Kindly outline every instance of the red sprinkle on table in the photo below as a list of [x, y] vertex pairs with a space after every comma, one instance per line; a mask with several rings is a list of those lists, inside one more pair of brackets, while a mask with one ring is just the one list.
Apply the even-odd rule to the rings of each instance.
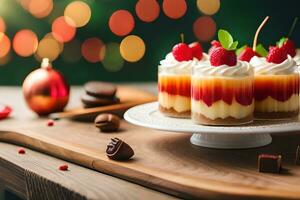
[[50, 119], [47, 121], [47, 126], [53, 126], [54, 125], [54, 121]]
[[25, 154], [26, 153], [25, 150], [26, 149], [20, 148], [18, 151], [19, 154]]
[[64, 171], [68, 171], [68, 165], [66, 164], [59, 166], [59, 170]]

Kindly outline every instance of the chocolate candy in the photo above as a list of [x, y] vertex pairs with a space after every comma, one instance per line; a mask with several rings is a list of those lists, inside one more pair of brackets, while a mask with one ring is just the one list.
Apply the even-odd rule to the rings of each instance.
[[94, 122], [96, 127], [100, 129], [101, 132], [113, 132], [118, 130], [120, 126], [120, 118], [118, 116], [111, 114], [99, 114], [95, 119], [95, 121]]
[[113, 160], [128, 160], [134, 155], [134, 151], [133, 150], [128, 144], [121, 140], [117, 138], [112, 138], [110, 143], [107, 146], [106, 153], [109, 158]]
[[258, 158], [258, 164], [259, 172], [274, 173], [279, 173], [282, 167], [282, 156], [280, 155], [261, 154], [260, 154]]
[[295, 163], [296, 165], [300, 165], [300, 145], [297, 146], [296, 154]]
[[93, 81], [92, 81], [85, 84], [84, 87], [85, 90], [88, 95], [101, 98], [105, 97], [106, 98], [111, 98], [115, 96], [117, 89], [117, 87], [113, 84], [105, 82]]

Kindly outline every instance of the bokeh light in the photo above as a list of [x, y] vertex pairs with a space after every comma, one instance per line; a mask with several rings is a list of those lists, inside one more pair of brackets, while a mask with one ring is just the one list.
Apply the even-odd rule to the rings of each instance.
[[106, 53], [104, 58], [102, 62], [103, 65], [106, 70], [112, 72], [116, 72], [121, 70], [124, 64], [124, 61], [120, 53], [120, 48], [118, 43], [108, 43], [110, 44], [106, 44]]
[[125, 10], [117, 10], [119, 11], [115, 11], [111, 16], [109, 20], [109, 26], [111, 31], [115, 34], [119, 36], [123, 36], [127, 35], [134, 29], [135, 23], [134, 19], [132, 15], [129, 11]]
[[100, 39], [96, 38], [87, 38], [83, 43], [81, 47], [81, 51], [84, 58], [88, 61], [92, 63], [96, 63], [97, 62], [102, 61], [105, 55], [105, 46], [103, 42]]
[[168, 18], [176, 19], [180, 18], [184, 16], [187, 10], [187, 5], [185, 0], [164, 0], [163, 3], [163, 10], [166, 16], [170, 17]]
[[42, 18], [46, 17], [50, 14], [53, 9], [53, 0], [27, 0], [24, 4], [25, 6], [32, 15], [37, 18]]
[[52, 40], [56, 41], [57, 45], [58, 44], [60, 51], [59, 53], [62, 53], [64, 49], [64, 43], [60, 42], [61, 41], [56, 40], [52, 33], [52, 32], [48, 33], [44, 36], [45, 40], [46, 38], [50, 39], [54, 39]]
[[0, 59], [5, 56], [9, 53], [11, 47], [11, 43], [10, 40], [5, 33], [0, 32]]
[[4, 57], [0, 57], [0, 66], [6, 65], [11, 59], [11, 53], [7, 53]]
[[0, 32], [5, 33], [6, 29], [6, 24], [3, 18], [0, 16]]
[[55, 39], [59, 41], [60, 42], [68, 42], [72, 40], [75, 36], [76, 32], [76, 29], [74, 21], [71, 18], [62, 16], [54, 20], [53, 24], [52, 25], [52, 33]]
[[220, 8], [220, 0], [197, 0], [197, 6], [199, 10], [203, 13], [207, 15], [212, 15], [216, 13], [217, 13]]
[[158, 3], [157, 0], [139, 0], [137, 3], [135, 8], [137, 16], [139, 17], [139, 19], [145, 22], [151, 22], [158, 18], [160, 12], [160, 8]]
[[62, 53], [62, 57], [65, 62], [74, 63], [80, 60], [81, 58], [81, 42], [76, 39], [75, 39], [70, 42], [65, 44], [64, 49]]
[[64, 15], [66, 17], [68, 17], [73, 20], [77, 28], [78, 27], [82, 27], [86, 25], [89, 21], [91, 17], [91, 10], [89, 6], [89, 5], [84, 2], [80, 1], [75, 1], [71, 3], [65, 8]]
[[145, 44], [143, 40], [139, 37], [135, 35], [129, 35], [123, 39], [120, 45], [120, 52], [122, 57], [127, 61], [131, 62], [135, 62], [139, 60], [144, 56], [145, 52]]
[[196, 20], [193, 25], [193, 31], [195, 35], [200, 41], [204, 41], [205, 42], [211, 40], [214, 36], [216, 32], [216, 24], [214, 20], [209, 16], [202, 16], [197, 19]]
[[34, 54], [37, 49], [38, 45], [38, 39], [35, 33], [32, 31], [28, 29], [24, 29], [19, 31], [18, 31], [14, 37], [13, 42], [13, 48], [16, 53], [20, 56], [25, 57], [32, 56], [30, 55]]
[[60, 52], [60, 48], [56, 40], [51, 38], [43, 38], [39, 43], [38, 48], [36, 52], [36, 58], [40, 61], [44, 58], [49, 58], [50, 61], [54, 61], [59, 56]]

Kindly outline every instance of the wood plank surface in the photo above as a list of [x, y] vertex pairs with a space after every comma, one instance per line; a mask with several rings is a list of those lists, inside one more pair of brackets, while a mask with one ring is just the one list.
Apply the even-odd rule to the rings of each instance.
[[[92, 124], [67, 120], [61, 120], [56, 122], [54, 127], [46, 127], [46, 119], [38, 119], [34, 117], [20, 118], [16, 116], [0, 124], [0, 141], [20, 144], [75, 163], [155, 189], [175, 195], [182, 198], [228, 199], [236, 198], [255, 199], [300, 199], [300, 167], [293, 164], [297, 144], [300, 144], [300, 133], [277, 134], [273, 136], [273, 144], [266, 147], [244, 150], [218, 150], [196, 147], [190, 144], [189, 140], [190, 134], [161, 132], [134, 126], [123, 121], [121, 125], [122, 129], [118, 133], [104, 134], [100, 133]], [[118, 137], [124, 140], [132, 146], [136, 153], [134, 159], [128, 162], [117, 162], [108, 159], [105, 154], [106, 146], [111, 137]], [[283, 155], [284, 169], [282, 174], [265, 174], [257, 172], [257, 155], [261, 153], [274, 153]]]
[[[4, 189], [12, 192], [24, 199], [49, 199], [51, 193], [54, 199], [82, 199], [141, 199], [141, 196], [147, 199], [177, 199], [173, 197], [144, 187], [139, 185], [91, 170], [38, 152], [26, 148], [26, 157], [17, 153], [19, 146], [0, 142], [0, 193]], [[21, 88], [13, 87], [0, 87], [0, 102], [10, 104], [14, 109], [12, 117], [21, 120], [31, 118], [36, 120], [36, 115], [27, 109], [21, 93]], [[81, 103], [78, 100], [82, 92], [82, 88], [72, 87], [72, 98], [70, 104], [71, 108], [79, 105]], [[67, 162], [70, 170], [67, 172], [62, 172], [58, 170], [58, 166]], [[141, 84], [143, 88], [149, 89], [145, 84]], [[0, 120], [0, 124], [4, 122]]]

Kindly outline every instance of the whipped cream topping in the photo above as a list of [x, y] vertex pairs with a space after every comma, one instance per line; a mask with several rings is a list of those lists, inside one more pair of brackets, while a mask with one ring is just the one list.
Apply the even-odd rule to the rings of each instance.
[[201, 60], [196, 59], [198, 58], [193, 58], [193, 60], [185, 61], [178, 61], [176, 60], [171, 52], [170, 54], [169, 52], [164, 60], [160, 61], [159, 70], [160, 73], [182, 74], [191, 74], [193, 66], [197, 65], [200, 61], [201, 62], [208, 60], [208, 55], [205, 53], [203, 53], [203, 56]]
[[241, 61], [237, 61], [236, 65], [234, 66], [223, 65], [219, 66], [212, 66], [209, 61], [205, 61], [207, 62], [198, 63], [194, 68], [193, 74], [197, 75], [206, 76], [214, 76], [233, 77], [242, 77], [246, 76], [253, 75], [253, 69], [251, 65], [247, 62]]
[[267, 59], [263, 57], [259, 57], [255, 56], [250, 60], [250, 64], [254, 67], [255, 74], [268, 75], [280, 75], [291, 74], [297, 72], [297, 65], [295, 60], [289, 55], [288, 54], [288, 58], [286, 60], [279, 64], [274, 63], [270, 63], [265, 60]]
[[294, 58], [294, 59], [298, 66], [299, 64], [300, 66], [300, 49], [298, 49], [296, 50], [296, 54]]

